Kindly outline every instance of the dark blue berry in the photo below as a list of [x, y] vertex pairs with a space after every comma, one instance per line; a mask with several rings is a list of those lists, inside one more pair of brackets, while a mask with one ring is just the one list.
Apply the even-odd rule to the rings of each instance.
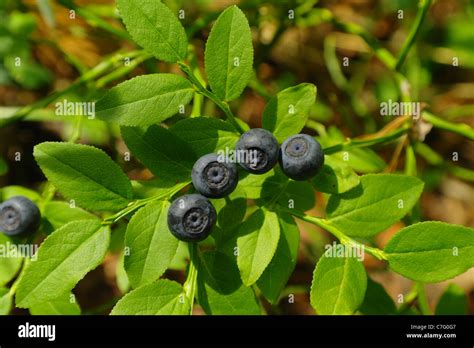
[[267, 172], [272, 169], [278, 160], [279, 145], [276, 139], [271, 132], [260, 128], [254, 128], [242, 134], [236, 145], [237, 154], [241, 160], [239, 162], [244, 169], [254, 174], [262, 174]]
[[39, 209], [32, 201], [22, 196], [15, 196], [0, 204], [0, 231], [7, 235], [11, 236], [34, 233], [39, 226], [41, 217]]
[[203, 240], [208, 237], [216, 221], [216, 210], [207, 198], [199, 194], [188, 194], [178, 198], [170, 205], [168, 213], [168, 226], [171, 232], [177, 239], [188, 242], [197, 242]]
[[320, 144], [311, 136], [304, 134], [299, 134], [290, 137], [284, 141], [281, 147], [279, 160], [281, 168], [286, 175], [292, 179], [300, 181], [308, 179], [314, 176], [322, 167], [324, 163], [324, 154]]
[[238, 181], [238, 173], [236, 164], [226, 161], [225, 158], [221, 158], [216, 154], [207, 154], [198, 159], [194, 165], [192, 171], [192, 179], [195, 189], [204, 196], [212, 198], [221, 198], [226, 196], [232, 192], [236, 188]]

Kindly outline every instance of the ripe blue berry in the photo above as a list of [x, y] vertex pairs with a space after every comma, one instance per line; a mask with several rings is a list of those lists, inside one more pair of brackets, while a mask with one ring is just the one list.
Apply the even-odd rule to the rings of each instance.
[[195, 189], [204, 196], [212, 198], [221, 198], [226, 196], [232, 192], [236, 188], [238, 181], [238, 175], [237, 166], [233, 163], [225, 161], [216, 154], [211, 153], [203, 156], [197, 160], [192, 169], [192, 179]]
[[178, 198], [170, 205], [168, 213], [168, 226], [171, 232], [177, 239], [188, 242], [197, 242], [203, 240], [208, 237], [216, 221], [216, 210], [207, 198], [199, 194], [188, 194]]
[[283, 143], [281, 147], [279, 160], [281, 168], [286, 175], [292, 179], [300, 181], [308, 179], [315, 175], [322, 167], [324, 163], [324, 154], [320, 144], [311, 136], [304, 134], [299, 134], [288, 138]]
[[267, 172], [272, 169], [278, 160], [279, 145], [276, 139], [271, 132], [260, 128], [254, 128], [242, 134], [236, 145], [236, 150], [239, 157], [241, 157], [243, 153], [245, 160], [239, 162], [241, 166], [248, 171], [254, 174], [262, 174]]
[[0, 204], [0, 231], [7, 235], [12, 236], [28, 233], [32, 233], [39, 227], [41, 216], [39, 209], [32, 201], [22, 196], [15, 196]]

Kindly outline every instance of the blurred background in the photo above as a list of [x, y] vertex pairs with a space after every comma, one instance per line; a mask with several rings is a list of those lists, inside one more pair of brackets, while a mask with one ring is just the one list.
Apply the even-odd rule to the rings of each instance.
[[[130, 53], [138, 49], [129, 38], [120, 20], [114, 1], [30, 0], [0, 0], [0, 187], [19, 185], [41, 191], [44, 178], [32, 156], [32, 146], [47, 140], [76, 140], [103, 148], [124, 168], [132, 179], [147, 179], [152, 175], [137, 162], [124, 162], [122, 154], [126, 149], [115, 126], [78, 116], [56, 116], [54, 105], [56, 100], [80, 101], [97, 100], [109, 87], [137, 75], [158, 72], [179, 72], [178, 66], [158, 62], [147, 55]], [[253, 127], [261, 126], [261, 115], [267, 100], [282, 89], [301, 82], [313, 82], [318, 88], [317, 102], [314, 106], [305, 132], [325, 138], [327, 144], [337, 144], [345, 139], [375, 132], [392, 120], [380, 116], [380, 102], [400, 99], [399, 87], [393, 75], [374, 55], [372, 50], [360, 36], [349, 33], [327, 17], [328, 10], [343, 24], [356, 23], [395, 55], [399, 52], [416, 16], [417, 0], [309, 0], [163, 1], [180, 17], [193, 47], [191, 58], [196, 66], [203, 67], [204, 46], [213, 22], [225, 7], [235, 3], [246, 13], [252, 29], [255, 54], [254, 64], [255, 75], [242, 97], [230, 105], [235, 113]], [[410, 85], [410, 97], [442, 119], [474, 125], [474, 0], [437, 0], [432, 4], [415, 44], [409, 54], [402, 70]], [[413, 219], [437, 220], [474, 227], [474, 189], [472, 171], [474, 167], [474, 144], [461, 136], [434, 128], [420, 130], [426, 139], [417, 151], [417, 173], [426, 182], [426, 189]], [[104, 264], [81, 281], [74, 291], [85, 313], [107, 313], [127, 286], [122, 269], [118, 267], [124, 226], [117, 225], [111, 253]], [[295, 303], [283, 300], [276, 306], [265, 305], [271, 314], [313, 314], [308, 294], [315, 263], [324, 250], [324, 245], [332, 242], [331, 236], [313, 226], [301, 223], [302, 240], [297, 267], [283, 296], [295, 294]], [[359, 152], [352, 165], [358, 173], [403, 171], [405, 158], [393, 145]], [[427, 287], [429, 304], [434, 308], [448, 285], [453, 283], [452, 292], [457, 300], [465, 301], [468, 314], [474, 314], [474, 269], [452, 280]], [[412, 282], [388, 270], [385, 264], [367, 256], [365, 264], [371, 278], [382, 285], [393, 300], [410, 291]], [[186, 249], [182, 248], [167, 276], [182, 281], [184, 276]], [[373, 243], [381, 248], [408, 221], [404, 221], [377, 236]], [[204, 100], [203, 115], [222, 115], [212, 102]], [[315, 214], [323, 214], [325, 197], [317, 193], [317, 205], [310, 211]], [[453, 169], [453, 153], [459, 154], [455, 165], [468, 171]], [[81, 122], [81, 134], [73, 134], [76, 122]], [[378, 309], [370, 308], [365, 313], [376, 313]], [[459, 295], [462, 288], [467, 296]]]

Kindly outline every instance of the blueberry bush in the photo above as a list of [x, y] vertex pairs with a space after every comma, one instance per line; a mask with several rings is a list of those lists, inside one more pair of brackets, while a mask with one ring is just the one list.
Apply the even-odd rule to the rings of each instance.
[[[466, 137], [472, 152], [474, 130], [469, 125], [438, 117], [423, 103], [417, 118], [407, 111], [383, 124], [373, 121], [354, 84], [343, 73], [344, 60], [336, 59], [335, 36], [328, 36], [323, 49], [329, 74], [367, 128], [354, 137], [345, 137], [342, 131], [313, 115], [328, 112], [317, 100], [317, 85], [307, 82], [285, 86], [272, 94], [258, 78], [253, 62], [269, 51], [254, 49], [255, 33], [244, 13], [252, 6], [251, 1], [242, 1], [243, 12], [236, 4], [204, 16], [188, 27], [182, 24], [186, 14], [179, 7], [167, 5], [158, 0], [117, 0], [116, 5], [126, 31], [68, 0], [58, 3], [97, 27], [128, 43], [128, 50], [116, 53], [82, 74], [76, 82], [25, 107], [13, 110], [0, 118], [0, 126], [47, 118], [39, 112], [78, 88], [86, 88], [87, 103], [93, 103], [96, 114], [79, 116], [63, 121], [71, 128], [64, 141], [42, 141], [34, 146], [33, 157], [47, 180], [36, 190], [12, 185], [1, 188], [0, 223], [2, 253], [18, 250], [16, 257], [0, 257], [0, 315], [26, 309], [32, 314], [55, 314], [76, 315], [83, 312], [72, 293], [84, 278], [113, 255], [118, 255], [114, 279], [120, 291], [97, 312], [118, 315], [192, 314], [200, 310], [207, 314], [253, 314], [278, 313], [279, 302], [293, 303], [296, 293], [304, 291], [315, 314], [449, 314], [466, 312], [465, 294], [454, 282], [446, 291], [435, 308], [428, 303], [425, 285], [449, 280], [474, 268], [474, 229], [467, 226], [423, 219], [419, 199], [430, 179], [419, 174], [419, 160], [470, 183], [474, 178], [473, 171], [446, 160], [423, 142], [432, 128]], [[282, 2], [283, 21], [304, 26], [330, 25], [361, 40], [384, 72], [382, 91], [397, 102], [412, 103], [421, 97], [412, 85], [414, 69], [410, 56], [431, 5], [431, 0], [421, 0], [409, 31], [396, 56], [361, 25], [339, 20], [333, 12], [311, 1]], [[302, 254], [300, 231], [311, 224], [330, 236], [332, 243], [310, 256], [316, 266], [302, 290], [288, 283]], [[1, 28], [4, 37], [12, 31], [18, 38], [9, 49], [1, 46], [5, 69], [18, 56], [30, 61], [30, 19], [15, 11]], [[411, 290], [395, 302], [382, 285], [367, 275], [365, 257], [413, 282]], [[259, 127], [235, 115], [247, 87], [258, 92], [266, 102]], [[9, 67], [10, 79], [29, 88], [40, 88], [52, 77], [45, 68], [33, 62], [25, 71]], [[389, 163], [373, 149], [394, 148], [394, 154]], [[114, 84], [143, 64], [148, 72]], [[377, 238], [395, 225], [399, 227], [381, 247]], [[204, 47], [196, 46], [194, 38], [210, 27]], [[147, 179], [133, 177], [137, 167], [151, 173]], [[21, 246], [40, 247], [33, 253], [20, 252]], [[269, 9], [261, 1], [261, 16]], [[103, 139], [107, 129], [114, 137]], [[112, 145], [115, 138], [126, 146]], [[3, 174], [9, 170], [1, 160]], [[36, 76], [34, 80], [24, 78], [29, 74]]]

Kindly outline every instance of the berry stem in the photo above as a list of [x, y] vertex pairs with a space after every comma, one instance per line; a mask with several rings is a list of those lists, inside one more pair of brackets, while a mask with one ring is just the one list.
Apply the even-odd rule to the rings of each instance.
[[127, 207], [121, 210], [115, 214], [110, 216], [106, 218], [102, 221], [102, 225], [110, 225], [118, 221], [129, 214], [141, 208], [151, 202], [163, 199], [168, 199], [181, 190], [190, 184], [190, 181], [185, 181], [185, 182], [177, 184], [170, 189], [170, 190], [149, 198], [139, 199], [135, 201], [130, 203]]
[[190, 316], [193, 312], [193, 307], [197, 284], [198, 267], [197, 265], [199, 252], [197, 243], [188, 243], [190, 257], [190, 261], [187, 278], [183, 286], [184, 291], [187, 298], [190, 304]]
[[362, 244], [348, 236], [334, 226], [329, 220], [321, 218], [314, 217], [298, 211], [293, 209], [285, 209], [281, 208], [280, 211], [288, 213], [304, 221], [311, 223], [320, 227], [329, 232], [333, 235], [343, 244], [347, 246], [354, 247], [359, 247], [363, 250], [367, 252], [376, 258], [380, 260], [387, 260], [387, 257], [383, 250]]
[[229, 105], [224, 101], [220, 100], [215, 94], [203, 86], [196, 75], [192, 71], [190, 67], [184, 62], [178, 62], [180, 69], [185, 73], [196, 88], [197, 92], [205, 96], [214, 102], [225, 114], [228, 120], [236, 129], [241, 135], [245, 132], [237, 121], [235, 117], [230, 109]]

